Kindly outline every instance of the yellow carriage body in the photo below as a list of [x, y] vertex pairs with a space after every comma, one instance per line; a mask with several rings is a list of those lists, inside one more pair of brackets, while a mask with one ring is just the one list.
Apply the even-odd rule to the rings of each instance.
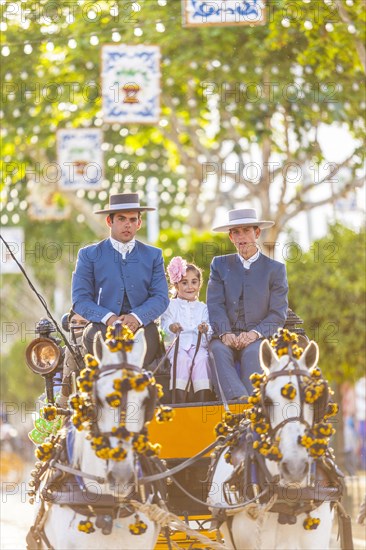
[[[152, 443], [158, 442], [162, 445], [161, 458], [167, 461], [168, 468], [172, 468], [184, 460], [197, 454], [210, 445], [216, 438], [214, 430], [217, 423], [221, 421], [225, 409], [221, 403], [211, 403], [199, 404], [191, 403], [182, 405], [172, 405], [176, 412], [173, 421], [160, 424], [154, 419], [149, 426], [149, 437]], [[168, 509], [179, 516], [181, 520], [186, 521], [191, 529], [195, 529], [212, 540], [216, 540], [216, 532], [210, 529], [210, 515], [206, 507], [198, 505], [173, 485], [168, 485]], [[206, 480], [210, 459], [210, 452], [198, 462], [174, 476], [185, 489], [201, 500], [205, 501], [208, 489]], [[182, 548], [206, 548], [208, 546], [188, 537], [184, 531], [173, 531], [170, 538]], [[241, 413], [249, 405], [242, 403], [229, 404], [231, 412], [235, 414]], [[159, 537], [155, 550], [168, 550], [168, 543], [163, 533]]]

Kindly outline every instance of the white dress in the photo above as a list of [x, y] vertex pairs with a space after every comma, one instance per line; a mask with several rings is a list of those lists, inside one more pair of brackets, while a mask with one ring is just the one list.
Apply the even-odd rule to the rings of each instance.
[[[193, 301], [189, 301], [179, 298], [170, 299], [170, 303], [167, 309], [161, 317], [161, 326], [166, 335], [165, 341], [168, 345], [172, 342], [176, 335], [169, 330], [169, 326], [174, 323], [179, 323], [183, 328], [179, 338], [179, 344], [177, 362], [177, 369], [176, 388], [184, 390], [187, 389], [188, 382], [192, 382], [194, 392], [205, 389], [211, 389], [212, 385], [207, 346], [207, 341], [210, 337], [210, 328], [206, 338], [203, 334], [202, 336], [200, 346], [195, 357], [197, 339], [198, 341], [198, 325], [204, 322], [209, 325], [207, 305], [197, 300]], [[173, 363], [174, 347], [168, 356]], [[193, 357], [194, 359], [193, 369], [192, 367]], [[170, 387], [172, 388], [172, 376]]]

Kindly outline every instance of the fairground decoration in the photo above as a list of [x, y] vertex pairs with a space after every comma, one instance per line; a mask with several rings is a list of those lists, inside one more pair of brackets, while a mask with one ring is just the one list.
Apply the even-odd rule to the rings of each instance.
[[[70, 216], [71, 209], [59, 192], [54, 189], [54, 185], [51, 179], [43, 179], [39, 182], [34, 184], [32, 188], [29, 190], [28, 199], [29, 206], [28, 209], [28, 215], [30, 219], [43, 221], [52, 220], [56, 220], [58, 221], [66, 219]], [[54, 162], [54, 178], [58, 177], [56, 172], [60, 172], [59, 168]], [[51, 170], [49, 170], [47, 175], [51, 175]]]
[[148, 46], [144, 45], [132, 46], [121, 44], [117, 45], [107, 45], [102, 48], [102, 82], [103, 116], [104, 121], [110, 123], [158, 123], [160, 114], [160, 48], [156, 46]]
[[58, 164], [59, 173], [60, 177], [58, 181], [59, 188], [67, 190], [86, 189], [100, 189], [103, 177], [102, 132], [98, 129], [62, 129], [57, 132], [57, 142]]
[[212, 25], [216, 26], [225, 25], [260, 25], [265, 23], [265, 0], [182, 0], [183, 16], [184, 26], [203, 26]]

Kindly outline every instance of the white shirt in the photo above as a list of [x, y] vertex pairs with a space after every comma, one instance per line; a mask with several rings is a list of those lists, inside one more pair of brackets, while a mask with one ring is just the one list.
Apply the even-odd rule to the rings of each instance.
[[[136, 243], [134, 238], [126, 243], [123, 243], [111, 237], [110, 236], [110, 241], [114, 249], [122, 255], [123, 259], [127, 258], [126, 257], [128, 251], [129, 254], [134, 248]], [[106, 324], [109, 318], [114, 315], [118, 315], [112, 312], [107, 313], [101, 320], [102, 323]], [[142, 325], [141, 319], [135, 314], [132, 311], [131, 313], [139, 322]]]
[[124, 260], [126, 257], [127, 252], [130, 253], [134, 249], [135, 245], [135, 239], [133, 239], [125, 243], [123, 243], [111, 237], [110, 238], [111, 243], [113, 247], [116, 251], [118, 251], [122, 256]]
[[242, 263], [244, 268], [246, 269], [250, 269], [252, 263], [253, 263], [258, 260], [258, 259], [260, 255], [260, 251], [258, 250], [255, 254], [248, 259], [243, 258], [240, 254], [238, 254], [239, 258]]
[[[192, 345], [196, 345], [198, 337], [198, 325], [204, 322], [209, 325], [208, 316], [208, 312], [206, 304], [197, 300], [193, 301], [189, 301], [179, 298], [170, 299], [170, 304], [161, 317], [161, 326], [166, 334], [166, 343], [172, 342], [176, 335], [169, 330], [169, 326], [173, 323], [178, 323], [184, 328], [180, 335], [179, 347], [187, 351]], [[207, 340], [204, 335], [201, 340], [201, 346], [207, 347]], [[207, 335], [209, 340], [211, 331], [210, 326]]]

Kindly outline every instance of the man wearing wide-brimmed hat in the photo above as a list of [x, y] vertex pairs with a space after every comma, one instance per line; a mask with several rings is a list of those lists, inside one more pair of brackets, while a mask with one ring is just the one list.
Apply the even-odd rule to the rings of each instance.
[[144, 364], [148, 365], [155, 357], [159, 348], [158, 332], [154, 321], [165, 311], [169, 303], [167, 283], [164, 270], [164, 264], [161, 249], [142, 243], [134, 238], [142, 223], [141, 212], [156, 210], [154, 207], [141, 206], [138, 193], [120, 193], [111, 195], [108, 207], [98, 211], [94, 214], [105, 214], [107, 224], [110, 230], [110, 237], [96, 244], [87, 246], [79, 251], [76, 266], [72, 280], [72, 296], [73, 310], [92, 323], [84, 331], [83, 342], [88, 351], [92, 353], [92, 344], [95, 333], [100, 329], [105, 335], [106, 327], [120, 320], [134, 332], [140, 327], [144, 326], [147, 343], [147, 351]]
[[[207, 293], [207, 303], [210, 322], [216, 337], [212, 340], [211, 349], [216, 367], [219, 384], [214, 380], [217, 390], [220, 386], [227, 400], [234, 400], [251, 393], [252, 389], [249, 378], [252, 373], [260, 371], [259, 356], [259, 347], [262, 339], [276, 332], [278, 328], [283, 326], [286, 320], [288, 287], [285, 266], [281, 263], [271, 259], [261, 253], [257, 242], [262, 230], [273, 226], [274, 222], [259, 219], [254, 208], [230, 210], [228, 214], [228, 221], [223, 225], [214, 227], [212, 231], [229, 233], [229, 238], [238, 252], [216, 257], [212, 260]], [[236, 364], [240, 366], [240, 376], [237, 371]]]

